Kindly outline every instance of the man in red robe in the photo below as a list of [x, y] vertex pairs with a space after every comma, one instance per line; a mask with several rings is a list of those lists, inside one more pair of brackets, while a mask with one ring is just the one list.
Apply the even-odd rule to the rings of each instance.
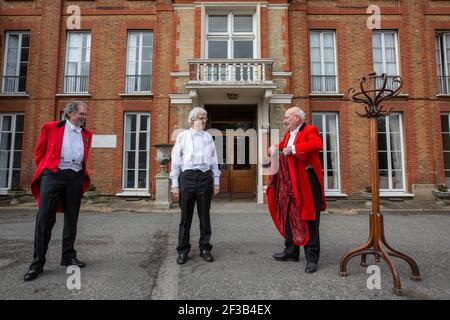
[[51, 236], [51, 232], [56, 220], [56, 211], [64, 211], [64, 227], [63, 231], [61, 265], [67, 266], [75, 265], [81, 268], [85, 266], [85, 263], [77, 259], [76, 252], [74, 246], [77, 230], [77, 224], [82, 196], [90, 184], [90, 179], [87, 168], [88, 154], [92, 138], [92, 133], [85, 126], [87, 115], [87, 105], [80, 101], [70, 101], [64, 110], [65, 120], [58, 122], [50, 122], [44, 124], [36, 147], [35, 160], [37, 167], [31, 185], [31, 190], [39, 208], [36, 219], [33, 261], [24, 276], [25, 281], [34, 280], [43, 270], [46, 260], [46, 255]]
[[[317, 128], [304, 122], [306, 114], [298, 107], [292, 107], [285, 112], [283, 123], [286, 127], [287, 131], [281, 143], [270, 148], [269, 153], [272, 158], [280, 152], [280, 170], [283, 170], [283, 162], [287, 163], [288, 177], [284, 180], [291, 180], [287, 183], [282, 183], [283, 187], [290, 184], [293, 204], [288, 206], [288, 214], [282, 214], [277, 211], [284, 206], [277, 205], [278, 195], [281, 190], [274, 190], [274, 185], [269, 184], [267, 191], [269, 209], [277, 227], [285, 238], [285, 250], [272, 256], [277, 260], [282, 261], [290, 260], [299, 261], [299, 246], [303, 245], [307, 263], [304, 272], [311, 273], [316, 272], [319, 259], [320, 249], [319, 229], [320, 217], [320, 212], [326, 209], [322, 169], [319, 153], [323, 149], [322, 141]], [[304, 223], [308, 223], [308, 229], [306, 235], [303, 229]], [[286, 221], [279, 221], [280, 217]], [[295, 235], [304, 235], [300, 237]]]

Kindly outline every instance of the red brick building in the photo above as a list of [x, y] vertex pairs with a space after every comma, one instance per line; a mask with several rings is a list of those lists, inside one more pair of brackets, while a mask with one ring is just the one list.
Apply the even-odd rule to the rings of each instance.
[[[263, 132], [282, 128], [283, 110], [293, 103], [299, 103], [307, 114], [307, 121], [319, 127], [324, 141], [323, 163], [327, 194], [336, 197], [356, 197], [369, 183], [369, 167], [368, 122], [356, 116], [359, 106], [349, 102], [344, 95], [349, 87], [357, 86], [359, 78], [374, 71], [388, 74], [391, 87], [393, 77], [399, 75], [405, 80], [402, 94], [389, 104], [395, 111], [390, 117], [379, 121], [380, 186], [382, 196], [428, 198], [434, 185], [450, 183], [450, 0], [395, 0], [373, 1], [328, 0], [208, 1], [176, 0], [139, 1], [115, 0], [80, 1], [46, 0], [22, 1], [0, 0], [1, 91], [0, 98], [0, 194], [15, 185], [28, 187], [34, 170], [33, 157], [35, 144], [43, 123], [59, 119], [66, 103], [72, 99], [84, 100], [89, 106], [88, 126], [95, 134], [90, 162], [93, 183], [104, 195], [131, 195], [148, 196], [155, 193], [155, 175], [161, 169], [156, 162], [154, 144], [171, 142], [173, 130], [187, 127], [187, 116], [192, 106], [201, 106], [209, 110], [209, 127], [224, 132], [228, 129], [254, 129], [257, 134], [254, 145], [251, 137], [240, 139], [233, 137], [224, 144], [221, 185], [224, 196], [252, 198], [260, 202], [264, 199], [264, 171], [265, 151], [268, 144], [278, 139], [275, 135], [268, 142]], [[377, 21], [367, 10], [370, 4], [380, 8], [380, 29], [368, 28], [368, 20]], [[242, 148], [245, 158], [232, 164]], [[260, 160], [252, 165], [251, 156]]]

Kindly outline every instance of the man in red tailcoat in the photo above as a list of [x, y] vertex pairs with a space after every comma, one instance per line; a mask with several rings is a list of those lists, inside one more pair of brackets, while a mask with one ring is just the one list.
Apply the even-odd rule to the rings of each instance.
[[85, 266], [85, 263], [77, 259], [76, 252], [74, 246], [77, 230], [77, 224], [82, 196], [90, 184], [90, 180], [87, 168], [88, 154], [93, 134], [85, 127], [87, 115], [87, 105], [80, 101], [70, 101], [64, 111], [65, 121], [44, 123], [36, 148], [35, 157], [36, 169], [31, 186], [32, 193], [39, 207], [36, 220], [33, 260], [24, 277], [25, 281], [34, 280], [43, 270], [46, 259], [46, 255], [51, 236], [51, 232], [56, 220], [56, 211], [64, 211], [64, 227], [63, 232], [61, 266], [75, 265], [81, 268]]
[[[287, 160], [287, 164], [294, 205], [289, 207], [292, 212], [284, 216], [286, 221], [273, 221], [277, 224], [285, 224], [281, 229], [279, 225], [276, 228], [285, 230], [285, 250], [272, 256], [277, 260], [282, 261], [290, 260], [299, 261], [299, 245], [304, 245], [304, 250], [307, 262], [305, 272], [312, 273], [316, 271], [319, 259], [320, 249], [319, 232], [320, 212], [326, 209], [323, 180], [322, 167], [319, 154], [323, 147], [322, 140], [316, 127], [305, 123], [305, 113], [298, 107], [292, 107], [286, 111], [283, 122], [288, 130], [280, 144], [272, 146], [269, 151], [271, 157], [281, 152]], [[301, 233], [301, 230], [292, 230], [293, 227], [298, 228], [301, 224], [293, 224], [289, 216], [297, 218], [297, 214], [301, 221], [308, 223], [309, 242], [301, 244], [293, 240], [293, 233]], [[277, 215], [275, 211], [277, 210], [276, 200], [278, 191], [269, 186], [267, 192], [269, 208], [273, 217]]]

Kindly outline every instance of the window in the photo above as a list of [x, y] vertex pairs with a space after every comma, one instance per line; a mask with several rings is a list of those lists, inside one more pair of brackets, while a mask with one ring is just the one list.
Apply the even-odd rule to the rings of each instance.
[[21, 160], [23, 140], [23, 136], [24, 118], [23, 114], [0, 114], [0, 190], [6, 191], [12, 187], [18, 187], [20, 182]]
[[132, 190], [140, 189], [144, 191], [148, 191], [149, 179], [149, 161], [150, 139], [150, 114], [146, 113], [125, 113], [124, 134], [124, 145], [123, 168], [123, 190]]
[[153, 35], [151, 31], [131, 31], [128, 33], [126, 77], [125, 82], [125, 93], [151, 93], [152, 62]]
[[90, 32], [72, 32], [68, 32], [67, 42], [66, 59], [64, 86], [64, 93], [88, 93], [89, 83], [90, 54], [91, 40], [91, 36]]
[[6, 32], [6, 43], [4, 60], [3, 75], [2, 93], [26, 93], [26, 81], [28, 64], [29, 54], [30, 32]]
[[405, 189], [404, 159], [403, 144], [403, 137], [402, 118], [400, 113], [394, 113], [387, 117], [382, 117], [378, 118], [378, 146], [379, 168], [379, 175], [380, 191], [404, 191]]
[[311, 93], [318, 94], [322, 94], [337, 93], [338, 84], [337, 83], [336, 45], [335, 31], [310, 31], [310, 49], [311, 71]]
[[442, 138], [443, 148], [444, 169], [445, 175], [445, 181], [447, 186], [450, 186], [450, 114], [442, 114], [441, 117]]
[[255, 14], [247, 12], [220, 12], [218, 13], [207, 13], [206, 18], [205, 56], [209, 59], [239, 59], [240, 61], [229, 63], [213, 63], [205, 65], [200, 72], [206, 81], [217, 81], [246, 82], [256, 81], [263, 72], [261, 66], [256, 66], [246, 59], [256, 59], [256, 33]]
[[450, 33], [448, 32], [446, 33], [440, 33], [436, 34], [436, 51], [437, 71], [439, 87], [439, 94], [450, 94]]
[[386, 89], [394, 90], [398, 87], [397, 83], [393, 82], [394, 78], [400, 74], [398, 54], [398, 50], [397, 31], [377, 31], [373, 33], [373, 55], [374, 69], [377, 74], [376, 87], [379, 88], [382, 86], [382, 79], [381, 75], [385, 72], [388, 77]]
[[248, 13], [228, 12], [230, 13], [208, 14], [206, 19], [206, 52], [205, 56], [210, 59], [214, 58], [223, 59], [230, 59], [255, 58], [256, 32], [254, 13]]
[[320, 158], [322, 163], [324, 178], [324, 187], [326, 192], [331, 192], [340, 193], [340, 171], [339, 148], [338, 113], [313, 113], [312, 118], [312, 124], [317, 127], [322, 138], [323, 144], [323, 149], [320, 153]]

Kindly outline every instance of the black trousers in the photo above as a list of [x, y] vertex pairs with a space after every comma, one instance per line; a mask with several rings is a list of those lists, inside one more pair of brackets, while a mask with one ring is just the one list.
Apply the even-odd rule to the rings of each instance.
[[[317, 177], [313, 169], [307, 170], [313, 196], [316, 217], [315, 221], [309, 221], [308, 226], [310, 239], [308, 243], [304, 248], [305, 255], [307, 262], [318, 263], [320, 252], [320, 239], [319, 235], [320, 213], [321, 204], [322, 200], [322, 196], [321, 187]], [[292, 233], [290, 223], [289, 217], [286, 222], [286, 226], [285, 251], [289, 253], [296, 253], [300, 250], [298, 246], [293, 245]]]
[[190, 231], [195, 204], [197, 204], [197, 209], [200, 225], [200, 233], [199, 246], [200, 250], [212, 250], [210, 242], [211, 235], [210, 212], [210, 208], [213, 191], [213, 175], [212, 171], [203, 172], [199, 170], [186, 170], [180, 174], [179, 181], [180, 190], [179, 201], [181, 211], [181, 220], [179, 226], [178, 244], [177, 249], [178, 253], [188, 253], [191, 247], [190, 242]]
[[62, 242], [62, 260], [67, 260], [76, 257], [76, 252], [74, 248], [74, 244], [76, 237], [78, 219], [82, 195], [82, 187], [84, 174], [83, 171], [76, 172], [70, 169], [64, 170], [59, 170], [55, 173], [47, 169], [42, 174], [40, 189], [40, 207], [36, 218], [34, 248], [33, 260], [30, 267], [37, 269], [43, 267], [46, 261], [46, 255], [51, 236], [52, 229], [56, 221], [56, 213], [57, 205], [60, 200], [64, 200], [64, 224]]

